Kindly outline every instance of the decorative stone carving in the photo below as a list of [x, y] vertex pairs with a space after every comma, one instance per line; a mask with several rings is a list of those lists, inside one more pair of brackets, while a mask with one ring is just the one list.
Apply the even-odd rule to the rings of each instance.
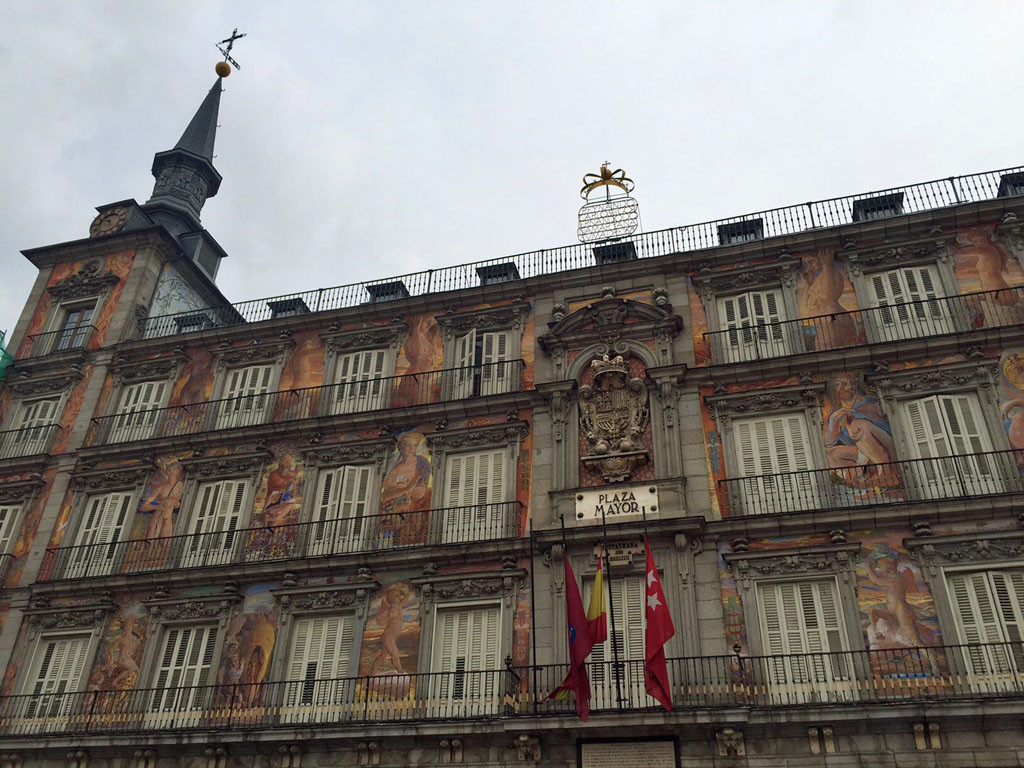
[[831, 754], [836, 753], [836, 747], [833, 729], [831, 726], [825, 726], [819, 727], [813, 726], [808, 728], [808, 737], [810, 752], [813, 755], [819, 755], [824, 753]]
[[134, 768], [156, 768], [157, 762], [157, 756], [155, 750], [148, 748], [135, 750], [134, 755]]
[[750, 391], [735, 393], [717, 394], [705, 396], [705, 400], [709, 407], [712, 416], [724, 429], [734, 415], [745, 415], [803, 408], [809, 406], [820, 407], [825, 387], [824, 382], [775, 388], [768, 390]]
[[190, 478], [206, 479], [216, 477], [225, 477], [233, 475], [249, 474], [258, 471], [271, 456], [267, 450], [253, 452], [210, 456], [195, 456], [183, 459], [179, 462], [184, 467]]
[[84, 750], [75, 750], [67, 752], [68, 768], [88, 768], [89, 761], [90, 757], [88, 752]]
[[610, 349], [619, 341], [625, 339], [646, 340], [655, 336], [655, 328], [671, 338], [678, 334], [683, 326], [682, 318], [671, 313], [671, 306], [667, 304], [655, 305], [628, 299], [615, 298], [613, 293], [606, 293], [602, 298], [569, 314], [558, 317], [562, 312], [555, 313], [556, 320], [550, 324], [550, 331], [538, 339], [541, 348], [550, 355], [555, 356], [558, 349], [591, 343], [597, 338]]
[[765, 286], [784, 286], [789, 287], [793, 285], [798, 271], [799, 263], [785, 252], [775, 262], [758, 265], [745, 264], [733, 269], [716, 271], [706, 262], [692, 278], [694, 286], [703, 299], [707, 300], [717, 294]]
[[123, 356], [116, 357], [112, 362], [111, 371], [118, 380], [126, 383], [140, 381], [162, 379], [169, 379], [176, 374], [186, 356], [176, 350], [173, 354], [147, 360], [133, 361]]
[[4, 753], [0, 753], [0, 768], [22, 768], [24, 760], [23, 755], [17, 752], [6, 752]]
[[445, 339], [449, 340], [475, 329], [479, 331], [508, 329], [521, 330], [531, 307], [526, 301], [511, 304], [463, 312], [451, 312], [436, 316], [436, 320], [442, 329]]
[[904, 540], [908, 553], [932, 574], [937, 573], [942, 565], [976, 562], [1004, 561], [1018, 561], [1024, 557], [1024, 531], [1018, 530], [1001, 531], [983, 532], [964, 535], [943, 536], [925, 535], [918, 531], [915, 536]]
[[159, 593], [154, 599], [143, 600], [151, 615], [165, 621], [183, 621], [209, 619], [220, 619], [225, 616], [233, 604], [239, 601], [240, 597], [236, 589], [231, 589], [231, 585], [226, 585], [224, 594], [199, 597], [168, 598]]
[[552, 320], [555, 325], [567, 316], [569, 313], [568, 305], [564, 303], [555, 303], [552, 308]]
[[[63, 393], [73, 387], [82, 377], [83, 373], [78, 366], [70, 366], [69, 368], [53, 375], [31, 377], [22, 372], [23, 378], [15, 378], [8, 376], [5, 381], [9, 386], [14, 396], [18, 398], [41, 396]], [[15, 365], [22, 365], [20, 361]]]
[[94, 259], [86, 263], [75, 273], [48, 288], [48, 292], [57, 300], [66, 300], [90, 297], [97, 297], [103, 294], [106, 290], [119, 282], [120, 278], [108, 271], [103, 271], [103, 262], [99, 259]]
[[848, 266], [849, 273], [854, 277], [859, 277], [866, 271], [925, 263], [945, 263], [950, 261], [953, 255], [952, 241], [949, 237], [914, 243], [905, 243], [898, 246], [886, 245], [861, 248], [847, 246], [841, 253]]
[[358, 764], [361, 766], [375, 766], [380, 764], [381, 756], [381, 751], [380, 744], [374, 740], [367, 742], [359, 742], [357, 746], [358, 752]]
[[916, 749], [923, 751], [937, 750], [941, 749], [941, 741], [939, 724], [934, 722], [929, 723], [921, 722], [912, 723]]
[[459, 450], [502, 445], [521, 442], [527, 433], [529, 426], [526, 422], [518, 421], [483, 427], [439, 431], [425, 435], [432, 454], [436, 449], [447, 450]]
[[431, 575], [416, 578], [412, 580], [415, 587], [425, 602], [433, 602], [439, 600], [453, 600], [469, 598], [493, 597], [514, 598], [525, 584], [526, 571], [522, 569], [504, 569], [499, 572], [482, 572], [477, 574]]
[[41, 475], [37, 473], [32, 473], [28, 479], [12, 482], [8, 482], [0, 483], [0, 503], [10, 504], [17, 503], [23, 503], [31, 498], [45, 483]]
[[47, 602], [37, 603], [25, 611], [25, 617], [29, 624], [35, 629], [47, 630], [85, 628], [94, 627], [100, 624], [112, 607], [112, 600], [105, 599], [101, 602], [79, 605], [50, 607]]
[[462, 763], [464, 758], [463, 741], [457, 738], [449, 739], [440, 739], [438, 756], [440, 764], [458, 764]]
[[584, 464], [598, 470], [607, 482], [622, 482], [628, 480], [637, 466], [647, 461], [650, 453], [642, 446], [641, 438], [649, 416], [646, 382], [642, 379], [629, 377], [628, 363], [621, 357], [610, 358], [605, 354], [601, 359], [591, 361], [591, 367], [594, 371], [593, 384], [580, 387], [577, 395], [580, 412], [580, 427], [591, 447], [590, 455], [582, 457]]
[[745, 551], [723, 554], [727, 567], [744, 586], [749, 588], [752, 579], [797, 574], [806, 575], [835, 574], [845, 581], [853, 580], [853, 563], [860, 548], [860, 543], [811, 546], [796, 549]]
[[527, 734], [519, 734], [515, 739], [514, 744], [519, 762], [525, 762], [540, 763], [542, 758], [540, 741], [538, 737]]
[[328, 349], [338, 352], [385, 347], [399, 347], [408, 332], [408, 326], [405, 322], [395, 321], [385, 325], [364, 327], [353, 329], [340, 330], [333, 328], [327, 333], [321, 334], [320, 338]]
[[358, 440], [327, 444], [319, 444], [314, 448], [303, 451], [304, 458], [310, 465], [325, 466], [338, 466], [346, 464], [352, 464], [382, 462], [392, 453], [395, 443], [394, 438], [386, 435], [384, 439]]
[[226, 768], [228, 756], [227, 748], [223, 746], [214, 746], [205, 748], [205, 755], [207, 759], [207, 768]]
[[279, 339], [268, 341], [253, 339], [251, 343], [243, 346], [228, 346], [214, 351], [219, 367], [256, 364], [283, 360], [287, 353], [295, 347], [295, 342], [289, 339]]
[[302, 749], [300, 744], [290, 744], [286, 745], [282, 745], [278, 747], [279, 761], [279, 768], [301, 768]]
[[1024, 222], [1014, 212], [1007, 212], [1003, 217], [1002, 221], [997, 225], [992, 239], [1003, 246], [1019, 261], [1024, 260]]
[[662, 410], [662, 422], [666, 428], [673, 428], [676, 424], [678, 400], [679, 400], [679, 391], [674, 377], [664, 377], [656, 381], [656, 394]]
[[716, 731], [716, 739], [719, 757], [741, 757], [746, 755], [744, 739], [743, 733], [732, 728], [728, 727]]
[[287, 602], [292, 609], [299, 611], [312, 611], [340, 609], [354, 605], [357, 599], [357, 593], [353, 590], [334, 590], [315, 592], [292, 596]]
[[149, 475], [155, 468], [152, 460], [147, 459], [132, 465], [107, 468], [94, 468], [90, 465], [83, 462], [78, 469], [71, 476], [75, 484], [76, 489], [93, 490], [111, 488], [137, 487], [142, 484]]
[[999, 362], [999, 358], [989, 358], [981, 360], [974, 360], [927, 368], [913, 368], [900, 371], [888, 371], [883, 374], [869, 374], [866, 378], [882, 395], [917, 393], [927, 393], [970, 386], [979, 386], [991, 388], [996, 380]]

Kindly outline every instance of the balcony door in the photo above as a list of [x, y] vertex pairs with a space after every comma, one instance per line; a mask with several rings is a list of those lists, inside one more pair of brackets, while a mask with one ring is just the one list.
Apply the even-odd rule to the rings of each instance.
[[216, 428], [220, 429], [253, 425], [264, 423], [271, 405], [271, 398], [269, 394], [273, 373], [273, 365], [258, 365], [241, 368], [235, 368], [228, 371], [222, 398], [218, 405], [216, 420]]
[[954, 329], [947, 302], [943, 301], [943, 292], [935, 265], [900, 268], [872, 274], [869, 278], [871, 305], [877, 309], [867, 314], [870, 318], [869, 325], [875, 341], [899, 340], [951, 333]]
[[158, 658], [157, 671], [153, 682], [149, 712], [146, 718], [148, 724], [155, 727], [187, 727], [201, 723], [203, 713], [213, 702], [213, 686], [208, 686], [217, 638], [217, 629], [215, 625], [190, 625], [192, 626], [169, 627], [164, 630], [162, 649]]
[[[590, 672], [592, 684], [593, 709], [617, 709], [620, 691], [623, 708], [639, 708], [658, 705], [654, 699], [646, 695], [644, 679], [645, 586], [643, 576], [621, 576], [606, 582], [605, 587], [615, 615], [615, 630], [608, 621], [608, 639], [594, 646], [590, 659]], [[584, 604], [589, 605], [593, 581], [586, 583]]]
[[507, 535], [506, 474], [507, 453], [505, 449], [451, 455], [447, 457], [445, 480], [446, 484], [441, 535], [442, 543], [480, 541], [501, 538]]
[[343, 719], [353, 700], [355, 680], [352, 676], [351, 657], [355, 627], [354, 616], [348, 615], [300, 618], [295, 624], [287, 681], [285, 685], [282, 718], [283, 722], [310, 722]]
[[738, 491], [743, 514], [767, 514], [812, 509], [820, 505], [818, 484], [813, 470], [805, 414], [796, 412], [769, 416], [733, 420], [733, 436], [738, 469], [741, 477], [729, 483], [730, 491]]
[[29, 684], [26, 692], [31, 696], [24, 700], [24, 712], [10, 712], [8, 716], [23, 715], [27, 720], [38, 719], [38, 724], [31, 730], [62, 730], [74, 708], [75, 698], [74, 694], [80, 686], [89, 649], [90, 635], [43, 637], [37, 645]]
[[924, 498], [937, 498], [978, 495], [1002, 492], [1005, 488], [1004, 475], [1000, 470], [999, 457], [992, 454], [993, 446], [983, 418], [980, 403], [975, 392], [947, 395], [937, 395], [904, 402], [904, 409], [909, 429], [910, 447], [914, 458], [909, 473], [915, 495]]
[[968, 674], [968, 684], [973, 692], [1018, 692], [1024, 682], [1024, 571], [1010, 570], [950, 574], [948, 584], [960, 642], [965, 646], [962, 650], [963, 662]]
[[62, 576], [66, 578], [79, 578], [106, 575], [112, 573], [119, 554], [118, 545], [125, 532], [132, 505], [133, 494], [128, 492], [114, 492], [106, 494], [88, 497], [85, 504], [85, 511], [75, 537], [75, 541]]
[[786, 320], [781, 290], [761, 290], [718, 298], [718, 317], [721, 330], [727, 332], [714, 336], [720, 339], [718, 353], [722, 362], [740, 362], [784, 356], [791, 351], [784, 322]]
[[834, 579], [829, 580], [759, 584], [757, 590], [760, 612], [761, 639], [764, 657], [752, 661], [759, 682], [767, 682], [772, 703], [779, 704], [844, 701], [856, 698], [857, 694], [850, 658], [844, 652], [848, 650], [836, 583]]
[[484, 396], [509, 392], [513, 387], [513, 365], [509, 358], [512, 340], [509, 331], [491, 331], [481, 332], [474, 329], [456, 339], [455, 370], [451, 372], [452, 382], [452, 399], [462, 399], [473, 396]]
[[233, 559], [237, 537], [248, 496], [249, 482], [241, 479], [235, 479], [203, 483], [198, 487], [195, 503], [182, 553], [180, 567], [197, 567], [230, 563]]
[[468, 717], [497, 714], [504, 691], [502, 687], [503, 674], [499, 658], [501, 623], [501, 610], [499, 604], [482, 606], [439, 609], [436, 615], [428, 702], [423, 703], [429, 717]]
[[52, 351], [60, 351], [80, 348], [86, 343], [91, 326], [90, 327], [95, 308], [95, 303], [89, 303], [63, 307], [58, 332], [54, 334], [55, 338]]
[[372, 349], [338, 355], [336, 364], [332, 400], [332, 412], [339, 414], [374, 410], [387, 407], [390, 400], [391, 379], [385, 379], [385, 368], [387, 349]]
[[130, 384], [123, 390], [117, 416], [110, 433], [109, 442], [149, 439], [153, 436], [160, 413], [159, 408], [164, 404], [164, 395], [167, 390], [167, 381], [149, 381]]
[[0, 444], [0, 458], [28, 455], [45, 452], [53, 425], [57, 424], [59, 407], [61, 400], [58, 396], [26, 402], [22, 404], [16, 429], [6, 435], [6, 441]]
[[318, 492], [312, 520], [308, 527], [307, 554], [311, 556], [349, 553], [363, 550], [374, 533], [373, 524], [377, 518], [371, 516], [371, 504], [375, 498], [373, 484], [376, 474], [372, 465], [360, 466], [344, 466], [320, 471]]

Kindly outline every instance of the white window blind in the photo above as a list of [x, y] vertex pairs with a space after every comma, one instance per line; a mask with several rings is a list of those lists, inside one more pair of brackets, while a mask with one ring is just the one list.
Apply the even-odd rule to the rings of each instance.
[[153, 686], [152, 710], [157, 711], [168, 711], [175, 713], [196, 709], [209, 699], [209, 690], [201, 688], [208, 684], [217, 636], [217, 629], [212, 624], [166, 628]]
[[44, 451], [51, 432], [49, 427], [57, 423], [60, 398], [46, 398], [23, 403], [20, 410], [16, 431], [6, 436], [8, 445], [0, 444], [0, 457], [31, 454]]
[[[613, 632], [610, 615], [608, 621], [608, 639], [594, 646], [590, 659], [590, 671], [596, 708], [615, 707], [619, 690], [632, 706], [645, 706], [650, 702], [645, 694], [643, 673], [646, 589], [644, 578], [639, 576], [617, 576], [609, 582], [605, 581], [606, 600], [611, 600], [615, 616], [615, 627]], [[588, 581], [585, 586], [584, 605], [589, 606], [594, 582]], [[620, 663], [618, 668], [614, 667], [616, 652]], [[606, 602], [606, 611], [610, 607]]]
[[338, 355], [335, 371], [334, 406], [336, 413], [348, 413], [388, 407], [391, 380], [386, 380], [384, 371], [387, 353], [386, 349], [371, 349]]
[[737, 463], [741, 478], [729, 485], [739, 488], [744, 514], [761, 514], [814, 508], [818, 501], [816, 479], [812, 470], [806, 419], [802, 411], [777, 415], [733, 420], [733, 434]]
[[196, 500], [188, 531], [189, 537], [184, 548], [181, 567], [193, 567], [231, 562], [237, 529], [241, 527], [241, 520], [246, 511], [245, 507], [249, 489], [249, 481], [238, 479], [202, 483], [198, 486]]
[[909, 427], [911, 447], [914, 457], [920, 460], [911, 462], [911, 472], [917, 493], [927, 498], [1001, 492], [1003, 484], [997, 457], [985, 454], [992, 451], [992, 443], [983, 419], [980, 402], [974, 392], [940, 395], [905, 401], [904, 410]]
[[235, 368], [228, 371], [217, 421], [218, 428], [226, 428], [263, 423], [270, 401], [269, 392], [273, 375], [273, 365], [258, 365], [241, 368]]
[[66, 577], [96, 576], [110, 574], [118, 554], [117, 545], [125, 531], [134, 494], [126, 492], [114, 492], [106, 494], [88, 497], [84, 507], [84, 513], [76, 534], [74, 547], [68, 560]]
[[782, 323], [787, 319], [780, 290], [762, 290], [718, 298], [718, 317], [721, 330], [728, 332], [715, 337], [723, 340], [718, 351], [724, 362], [734, 362], [769, 358], [789, 354], [786, 329]]
[[130, 384], [124, 389], [110, 438], [111, 441], [138, 440], [147, 439], [153, 436], [159, 414], [158, 410], [163, 404], [167, 385], [166, 381], [149, 381]]
[[28, 702], [27, 717], [56, 717], [68, 714], [72, 705], [72, 697], [67, 695], [76, 692], [81, 684], [89, 648], [90, 635], [46, 637], [41, 639], [36, 649], [29, 691], [35, 697]]
[[432, 672], [439, 674], [432, 675], [433, 698], [471, 707], [476, 711], [486, 712], [497, 708], [500, 691], [500, 605], [438, 609], [434, 635]]
[[21, 505], [0, 505], [0, 555], [9, 554], [15, 540], [15, 531], [20, 518]]
[[871, 315], [879, 340], [913, 338], [933, 334], [948, 333], [953, 330], [946, 303], [942, 301], [943, 293], [935, 266], [928, 265], [900, 268], [870, 275], [871, 299], [874, 306], [881, 310]]
[[503, 537], [507, 533], [506, 486], [506, 471], [507, 455], [504, 449], [488, 451], [447, 456], [446, 468], [445, 513], [442, 539], [444, 543], [485, 540]]
[[972, 675], [971, 684], [977, 687], [1012, 685], [1018, 674], [1024, 670], [1024, 571], [982, 571], [967, 573], [955, 573], [948, 576], [949, 591], [957, 624], [960, 642], [969, 646], [964, 652], [966, 665]]
[[487, 395], [505, 393], [512, 389], [512, 367], [509, 361], [512, 339], [510, 330], [481, 332], [473, 329], [456, 339], [453, 379], [454, 383], [453, 398], [459, 399], [476, 395]]
[[288, 675], [289, 683], [285, 698], [287, 706], [326, 706], [343, 704], [349, 697], [348, 685], [353, 681], [343, 679], [351, 675], [350, 658], [354, 639], [355, 622], [353, 616], [319, 616], [299, 619], [295, 625]]
[[311, 555], [333, 554], [358, 551], [363, 548], [367, 536], [372, 534], [372, 520], [366, 518], [373, 513], [370, 507], [373, 494], [374, 467], [368, 466], [344, 466], [320, 471], [318, 491], [314, 508], [308, 550]]

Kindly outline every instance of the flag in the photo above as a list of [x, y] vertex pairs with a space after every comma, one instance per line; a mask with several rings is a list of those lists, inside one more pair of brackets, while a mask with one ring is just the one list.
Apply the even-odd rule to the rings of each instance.
[[603, 576], [603, 566], [605, 555], [602, 545], [600, 552], [599, 563], [586, 615], [589, 627], [591, 643], [595, 645], [605, 642], [608, 636], [607, 627], [607, 611], [604, 593]]
[[661, 703], [667, 710], [671, 711], [671, 694], [668, 677], [664, 645], [675, 633], [673, 622], [668, 610], [662, 585], [657, 571], [649, 544], [645, 535], [644, 539], [646, 551], [645, 660], [645, 685], [647, 693]]
[[593, 647], [587, 616], [584, 610], [579, 588], [566, 551], [564, 558], [569, 655], [570, 659], [570, 669], [562, 684], [548, 695], [548, 699], [567, 700], [570, 692], [574, 693], [578, 717], [584, 722], [588, 720], [591, 692], [585, 662]]

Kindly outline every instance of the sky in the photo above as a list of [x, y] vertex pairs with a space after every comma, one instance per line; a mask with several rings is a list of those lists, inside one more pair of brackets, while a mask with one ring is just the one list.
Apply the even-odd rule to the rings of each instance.
[[1021, 141], [1024, 2], [659, 1], [357, 2], [2, 0], [0, 16], [0, 330], [13, 328], [37, 272], [20, 250], [87, 237], [95, 206], [130, 198], [145, 203], [152, 190], [152, 155], [172, 147], [215, 78], [216, 43], [237, 27], [248, 35], [233, 51], [243, 67], [224, 82], [215, 164], [225, 181], [203, 210], [203, 223], [228, 253], [216, 282], [229, 299], [240, 301], [574, 243], [581, 177], [609, 161], [635, 179], [643, 230], [655, 230], [791, 204], [1024, 163]]

